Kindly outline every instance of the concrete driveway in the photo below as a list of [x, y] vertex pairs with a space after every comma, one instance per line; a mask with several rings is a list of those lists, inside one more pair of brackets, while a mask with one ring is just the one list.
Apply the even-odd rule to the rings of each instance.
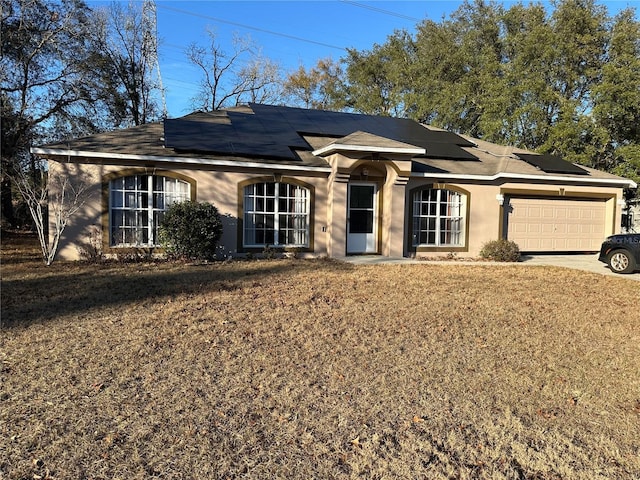
[[543, 255], [523, 255], [520, 262], [526, 265], [543, 265], [570, 268], [619, 277], [637, 281], [640, 281], [640, 272], [638, 271], [632, 274], [617, 274], [612, 272], [606, 264], [598, 261], [598, 254], [568, 254], [562, 255], [547, 254]]
[[[640, 282], [640, 272], [636, 271], [635, 273], [622, 275], [613, 273], [607, 265], [597, 260], [598, 254], [567, 254], [563, 255], [545, 254], [539, 255], [522, 255], [520, 263], [514, 265], [537, 265], [551, 266], [575, 269], [632, 280]], [[419, 260], [407, 258], [386, 257], [378, 255], [359, 255], [343, 257], [341, 260], [355, 264], [395, 264], [410, 263], [463, 264], [485, 265], [490, 266], [491, 262], [484, 263], [470, 262], [466, 262], [462, 260], [450, 261], [445, 260], [439, 261]], [[513, 265], [515, 264], [507, 263], [500, 263], [500, 265]]]

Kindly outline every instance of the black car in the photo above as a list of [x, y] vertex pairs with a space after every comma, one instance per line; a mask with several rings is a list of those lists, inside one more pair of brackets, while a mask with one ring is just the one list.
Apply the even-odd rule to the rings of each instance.
[[616, 234], [608, 237], [602, 244], [598, 260], [608, 264], [611, 270], [616, 273], [632, 273], [636, 268], [640, 268], [640, 234]]

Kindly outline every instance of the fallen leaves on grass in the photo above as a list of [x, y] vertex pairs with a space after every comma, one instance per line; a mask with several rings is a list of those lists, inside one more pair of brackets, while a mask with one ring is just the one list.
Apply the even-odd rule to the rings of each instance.
[[640, 328], [637, 284], [623, 279], [545, 268], [451, 265], [353, 266], [332, 262], [299, 260], [201, 265], [160, 264], [138, 265], [133, 275], [127, 266], [90, 266], [64, 263], [45, 270], [27, 262], [10, 264], [3, 272], [2, 341], [0, 352], [0, 477], [5, 478], [299, 478], [632, 478], [640, 476], [639, 379], [638, 368]]

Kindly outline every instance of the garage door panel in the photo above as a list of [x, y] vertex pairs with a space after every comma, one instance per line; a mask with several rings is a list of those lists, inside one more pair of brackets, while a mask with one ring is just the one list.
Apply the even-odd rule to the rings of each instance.
[[542, 210], [543, 209], [532, 206], [533, 207], [529, 207], [528, 211], [528, 215], [532, 218], [541, 218], [542, 214]]
[[546, 219], [551, 219], [555, 218], [556, 214], [556, 212], [551, 208], [545, 208], [543, 209], [542, 210], [542, 217]]
[[522, 251], [597, 251], [604, 237], [606, 212], [605, 200], [552, 199], [546, 198], [526, 198], [510, 197], [506, 210], [507, 237], [517, 243]]
[[567, 249], [570, 250], [577, 250], [581, 248], [581, 241], [577, 239], [567, 239], [566, 244]]
[[549, 250], [547, 249], [553, 248], [553, 243], [551, 239], [545, 238], [547, 239], [541, 239], [538, 243], [540, 247], [540, 249], [545, 250]]

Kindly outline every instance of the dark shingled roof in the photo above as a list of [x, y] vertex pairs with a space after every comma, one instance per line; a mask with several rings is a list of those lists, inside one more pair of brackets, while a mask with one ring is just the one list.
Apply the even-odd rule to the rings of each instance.
[[[412, 171], [415, 175], [438, 175], [489, 178], [499, 175], [533, 178], [562, 177], [583, 180], [621, 183], [625, 179], [583, 166], [578, 166], [554, 157], [459, 135], [405, 119], [252, 104], [213, 112], [195, 112], [178, 119], [159, 122], [69, 140], [32, 148], [32, 152], [53, 160], [103, 162], [124, 165], [171, 163], [195, 166], [252, 167], [320, 171], [329, 172], [331, 167], [321, 151], [345, 150], [381, 152], [388, 150], [395, 153], [411, 155]], [[426, 155], [419, 154], [414, 150], [426, 150]], [[627, 181], [628, 186], [636, 186], [633, 182]]]

